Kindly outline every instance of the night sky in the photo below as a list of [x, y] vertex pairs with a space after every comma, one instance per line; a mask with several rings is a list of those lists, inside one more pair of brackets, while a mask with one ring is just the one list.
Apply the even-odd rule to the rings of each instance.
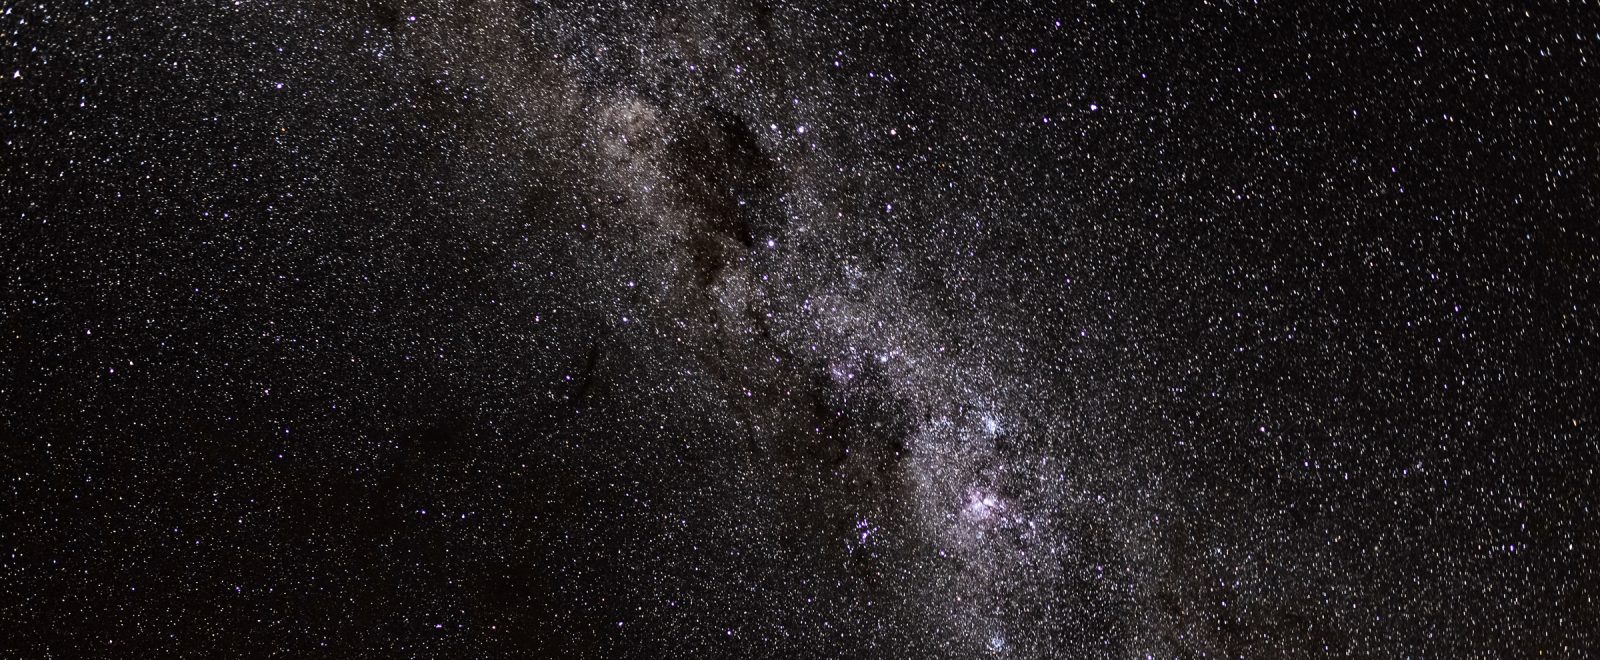
[[1085, 1], [971, 8], [968, 3], [456, 0], [0, 1], [0, 656], [9, 657], [1134, 658], [1246, 657], [1582, 657], [1600, 649], [1600, 6], [1592, 2]]

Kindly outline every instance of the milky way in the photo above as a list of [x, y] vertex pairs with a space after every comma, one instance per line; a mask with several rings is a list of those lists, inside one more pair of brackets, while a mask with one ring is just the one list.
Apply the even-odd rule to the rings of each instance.
[[19, 656], [987, 657], [1580, 656], [1600, 645], [1594, 433], [1600, 116], [1600, 10], [1582, 3], [1456, 9], [1447, 3], [1016, 4], [980, 9], [951, 4], [594, 3], [518, 0], [172, 1], [125, 7], [45, 2], [0, 4], [0, 435], [7, 499], [0, 511], [0, 651]]

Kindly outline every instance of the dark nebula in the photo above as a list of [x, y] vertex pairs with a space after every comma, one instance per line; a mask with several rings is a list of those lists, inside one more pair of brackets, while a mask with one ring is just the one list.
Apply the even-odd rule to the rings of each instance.
[[0, 0], [0, 657], [776, 658], [1581, 657], [1600, 650], [1600, 400], [1600, 5], [1572, 2], [1335, 2], [821, 3], [484, 0]]

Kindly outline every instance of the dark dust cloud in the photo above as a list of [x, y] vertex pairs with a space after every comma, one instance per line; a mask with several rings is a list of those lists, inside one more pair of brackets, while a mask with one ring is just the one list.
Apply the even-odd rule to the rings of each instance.
[[68, 1], [0, 1], [0, 643], [5, 656], [770, 658], [1577, 657], [1600, 649], [1596, 307], [1600, 273], [1600, 10], [1594, 2], [1072, 2], [983, 6], [909, 1], [820, 3], [479, 0]]

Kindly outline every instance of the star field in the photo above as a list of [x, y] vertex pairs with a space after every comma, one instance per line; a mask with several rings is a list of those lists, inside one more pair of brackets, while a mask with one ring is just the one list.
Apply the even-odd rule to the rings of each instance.
[[1600, 265], [1600, 6], [1587, 0], [1472, 6], [1430, 2], [962, 3], [579, 2], [520, 0], [163, 0], [132, 4], [0, 1], [0, 624], [0, 654], [19, 657], [320, 656], [675, 658], [1583, 657], [1600, 647], [1596, 310]]

